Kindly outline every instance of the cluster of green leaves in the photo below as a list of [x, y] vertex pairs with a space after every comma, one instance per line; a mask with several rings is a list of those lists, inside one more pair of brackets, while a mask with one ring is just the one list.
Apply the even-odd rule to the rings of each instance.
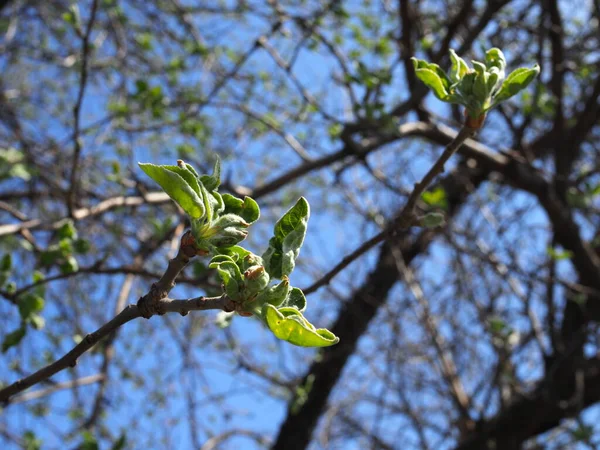
[[[43, 318], [40, 313], [44, 307], [44, 285], [40, 283], [44, 280], [44, 275], [40, 271], [35, 271], [32, 278], [33, 284], [39, 283], [38, 285], [27, 291], [15, 298], [21, 320], [19, 327], [15, 330], [6, 334], [2, 342], [2, 352], [4, 353], [10, 348], [19, 344], [26, 334], [29, 325], [37, 330], [43, 328], [45, 323]], [[13, 269], [13, 262], [10, 254], [5, 254], [0, 261], [0, 289], [4, 289], [9, 294], [14, 294], [16, 291], [16, 284], [10, 280]]]
[[236, 244], [247, 238], [247, 228], [259, 218], [260, 212], [257, 203], [249, 197], [241, 199], [230, 194], [217, 192], [220, 182], [220, 162], [216, 162], [212, 175], [198, 175], [192, 166], [180, 160], [176, 166], [167, 165], [139, 164], [143, 171], [161, 186], [164, 191], [190, 216], [192, 233], [198, 253], [212, 256], [209, 267], [216, 270], [222, 282], [224, 292], [236, 305], [235, 311], [241, 316], [255, 316], [262, 320], [276, 337], [298, 346], [313, 347], [329, 346], [337, 343], [339, 339], [326, 329], [316, 329], [303, 315], [307, 302], [301, 289], [291, 286], [289, 280], [305, 238], [310, 212], [309, 203], [301, 197], [294, 206], [281, 217], [274, 227], [274, 234], [261, 257]]
[[[19, 327], [15, 330], [6, 334], [2, 343], [2, 352], [6, 352], [10, 348], [19, 344], [26, 334], [28, 328], [40, 329], [44, 327], [45, 323], [41, 313], [44, 307], [45, 290], [43, 281], [45, 277], [41, 271], [34, 271], [32, 278], [32, 284], [21, 292], [17, 292], [17, 285], [11, 278], [14, 267], [11, 255], [7, 253], [0, 261], [0, 289], [13, 296], [18, 309], [21, 321]], [[58, 241], [40, 253], [40, 265], [46, 268], [57, 267], [63, 275], [78, 271], [79, 267], [75, 254], [87, 253], [90, 248], [90, 244], [87, 240], [78, 238], [78, 233], [72, 221], [67, 219], [57, 230], [55, 236]]]
[[527, 87], [539, 73], [540, 69], [537, 64], [532, 68], [518, 68], [505, 78], [506, 61], [503, 52], [495, 47], [486, 52], [485, 63], [477, 61], [472, 61], [473, 69], [469, 68], [465, 61], [456, 54], [454, 50], [450, 50], [452, 65], [447, 75], [438, 65], [412, 57], [412, 59], [417, 77], [431, 90], [438, 99], [448, 103], [460, 104], [464, 106], [469, 117], [481, 126], [486, 114], [491, 108], [515, 95]]
[[25, 181], [30, 180], [32, 175], [29, 168], [27, 167], [24, 156], [21, 151], [13, 148], [9, 148], [7, 149], [0, 149], [0, 181], [11, 178], [19, 178]]
[[62, 274], [67, 274], [78, 271], [79, 267], [75, 254], [84, 254], [88, 252], [90, 248], [90, 242], [84, 239], [79, 239], [77, 231], [72, 221], [68, 220], [57, 230], [57, 234], [58, 242], [49, 246], [46, 250], [42, 251], [40, 255], [40, 262], [43, 267], [49, 267], [57, 265]]

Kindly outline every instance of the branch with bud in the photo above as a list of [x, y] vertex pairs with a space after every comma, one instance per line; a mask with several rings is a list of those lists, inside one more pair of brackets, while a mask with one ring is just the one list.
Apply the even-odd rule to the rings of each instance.
[[216, 270], [222, 282], [223, 292], [232, 303], [234, 312], [241, 316], [256, 316], [279, 338], [295, 345], [309, 347], [322, 347], [336, 344], [340, 340], [326, 329], [317, 329], [302, 315], [308, 303], [301, 289], [291, 286], [289, 279], [305, 238], [310, 211], [307, 200], [302, 198], [275, 224], [274, 234], [261, 257], [238, 245], [248, 234], [248, 227], [259, 219], [260, 211], [257, 203], [249, 197], [242, 199], [226, 193], [218, 193], [220, 182], [220, 162], [216, 162], [212, 175], [199, 176], [192, 166], [180, 160], [176, 166], [168, 165], [139, 164], [142, 170], [162, 187], [165, 192], [189, 215], [191, 223], [191, 239], [185, 241], [195, 249], [192, 254], [212, 256], [209, 267]]

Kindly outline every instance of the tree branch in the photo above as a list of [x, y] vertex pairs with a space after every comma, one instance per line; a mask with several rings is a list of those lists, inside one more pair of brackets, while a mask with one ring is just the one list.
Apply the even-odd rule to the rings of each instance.
[[[426, 189], [436, 176], [444, 172], [444, 168], [445, 164], [464, 142], [476, 132], [476, 130], [468, 127], [463, 127], [460, 131], [450, 142], [444, 150], [442, 154], [426, 174], [421, 181], [416, 184], [405, 205], [395, 220], [384, 230], [364, 243], [351, 253], [320, 279], [304, 290], [306, 295], [313, 292], [326, 285], [338, 274], [354, 261], [383, 241], [391, 234], [399, 229], [405, 229], [415, 224], [416, 217], [414, 211], [416, 203]], [[416, 133], [419, 127], [413, 127]]]
[[34, 373], [0, 390], [0, 404], [9, 405], [11, 397], [69, 367], [74, 367], [79, 357], [104, 338], [110, 335], [121, 326], [134, 319], [141, 317], [148, 319], [154, 315], [159, 315], [175, 312], [185, 316], [191, 311], [216, 309], [229, 312], [233, 311], [235, 306], [232, 300], [224, 295], [216, 297], [199, 297], [182, 300], [174, 300], [167, 297], [174, 285], [174, 281], [181, 271], [196, 253], [196, 249], [190, 232], [188, 231], [182, 237], [180, 247], [176, 257], [169, 261], [167, 269], [158, 282], [153, 284], [149, 292], [138, 300], [137, 305], [129, 305], [108, 322], [103, 325], [96, 331], [85, 336], [83, 340], [63, 357]]
[[[61, 358], [36, 372], [0, 390], [0, 404], [6, 406], [11, 403], [11, 397], [69, 367], [74, 367], [77, 363], [77, 359], [101, 340], [126, 323], [143, 316], [142, 311], [137, 305], [130, 304], [112, 319], [95, 331], [85, 336], [83, 340]], [[156, 314], [161, 315], [168, 313], [178, 313], [186, 316], [190, 311], [221, 310], [229, 312], [233, 310], [232, 300], [223, 295], [216, 297], [198, 297], [184, 300], [162, 299], [155, 304]]]

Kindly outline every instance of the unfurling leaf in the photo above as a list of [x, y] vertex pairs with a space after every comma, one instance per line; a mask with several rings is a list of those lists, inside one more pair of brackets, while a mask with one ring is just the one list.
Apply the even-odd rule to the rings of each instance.
[[221, 172], [220, 159], [217, 157], [214, 167], [212, 175], [203, 175], [199, 178], [208, 191], [212, 191], [217, 189], [219, 187], [220, 183]]
[[215, 261], [214, 260], [209, 264], [209, 268], [216, 269], [223, 283], [225, 290], [225, 292], [230, 299], [238, 302], [243, 300], [242, 296], [244, 284], [241, 272], [235, 262], [222, 259], [223, 255], [220, 255], [214, 258], [220, 258]]
[[449, 75], [449, 77], [452, 83], [457, 83], [469, 70], [469, 69], [465, 61], [455, 53], [455, 51], [451, 49], [450, 54], [452, 65]]
[[425, 85], [431, 89], [436, 97], [443, 101], [449, 98], [451, 81], [441, 68], [436, 64], [426, 62], [413, 57], [412, 60], [416, 75]]
[[497, 94], [494, 97], [493, 105], [495, 105], [510, 98], [526, 88], [536, 77], [540, 73], [540, 68], [537, 64], [532, 68], [519, 68], [514, 71], [506, 78]]
[[317, 329], [304, 318], [300, 311], [295, 308], [287, 307], [278, 309], [268, 303], [263, 306], [263, 316], [269, 328], [277, 338], [284, 340], [298, 346], [307, 347], [324, 347], [333, 345], [339, 343], [339, 338], [328, 330], [324, 329]]
[[514, 95], [525, 88], [539, 74], [539, 66], [535, 65], [532, 69], [522, 68], [517, 69], [504, 80], [506, 63], [504, 55], [500, 49], [492, 48], [485, 53], [485, 64], [478, 61], [472, 61], [473, 69], [470, 69], [463, 59], [458, 56], [454, 51], [450, 49], [451, 68], [447, 76], [437, 65], [423, 60], [412, 58], [416, 76], [441, 100], [448, 103], [462, 104], [466, 109], [466, 119], [465, 126], [476, 129], [481, 128], [487, 113], [492, 107]]
[[260, 292], [266, 288], [269, 284], [270, 278], [264, 267], [260, 265], [255, 265], [248, 268], [243, 274], [245, 282], [244, 286], [246, 292], [249, 296]]
[[287, 298], [290, 291], [289, 279], [285, 275], [282, 280], [279, 284], [271, 286], [261, 292], [257, 298], [257, 302], [261, 305], [265, 303], [268, 303], [276, 307], [281, 306]]
[[280, 279], [284, 276], [289, 275], [293, 270], [295, 266], [295, 261], [298, 255], [306, 234], [308, 221], [310, 216], [310, 208], [308, 202], [302, 196], [295, 205], [287, 212], [282, 217], [276, 224], [274, 230], [274, 235], [269, 242], [269, 247], [263, 255], [265, 266], [271, 277]]
[[245, 197], [243, 201], [235, 196], [228, 194], [223, 194], [222, 197], [224, 205], [224, 214], [234, 214], [240, 216], [250, 225], [260, 218], [260, 211], [257, 203], [251, 197]]
[[[141, 169], [151, 178], [158, 183], [169, 196], [172, 199], [181, 206], [184, 211], [192, 218], [198, 219], [204, 216], [205, 210], [203, 202], [199, 195], [194, 188], [198, 186], [192, 187], [180, 174], [173, 170], [168, 169], [176, 167], [179, 172], [185, 170], [177, 166], [160, 166], [152, 164], [138, 163]], [[188, 171], [191, 177], [191, 172]]]

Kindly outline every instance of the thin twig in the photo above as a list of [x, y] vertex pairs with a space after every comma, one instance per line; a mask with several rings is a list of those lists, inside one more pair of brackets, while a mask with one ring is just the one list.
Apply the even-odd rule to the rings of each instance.
[[182, 270], [197, 251], [191, 234], [189, 231], [184, 234], [176, 257], [169, 261], [168, 267], [158, 282], [153, 284], [149, 292], [138, 300], [137, 305], [129, 305], [108, 322], [92, 333], [85, 336], [83, 340], [63, 357], [32, 374], [0, 390], [0, 404], [8, 404], [11, 397], [69, 367], [75, 366], [79, 357], [102, 339], [113, 334], [120, 327], [131, 320], [141, 317], [148, 319], [154, 315], [161, 315], [171, 312], [176, 312], [186, 316], [190, 311], [216, 309], [230, 312], [235, 309], [235, 304], [225, 295], [214, 297], [200, 297], [182, 300], [173, 300], [168, 298], [168, 294], [175, 285], [174, 281]]
[[[0, 404], [7, 406], [11, 401], [11, 397], [69, 367], [74, 367], [77, 363], [77, 359], [101, 340], [126, 323], [142, 316], [142, 310], [136, 305], [130, 304], [112, 319], [94, 332], [89, 334], [70, 351], [61, 358], [32, 374], [13, 383], [0, 391]], [[157, 302], [157, 314], [174, 313], [185, 315], [191, 311], [210, 310], [219, 310], [228, 311], [232, 310], [231, 300], [225, 296], [216, 297], [198, 297], [189, 299], [177, 300], [166, 298]]]
[[87, 385], [99, 382], [105, 379], [105, 375], [101, 373], [84, 377], [55, 384], [47, 388], [37, 390], [29, 392], [16, 396], [11, 399], [12, 404], [25, 402], [39, 399], [47, 396], [59, 391]]
[[67, 203], [69, 214], [73, 213], [76, 194], [77, 178], [77, 172], [78, 164], [82, 148], [80, 138], [80, 123], [81, 109], [87, 84], [88, 72], [88, 62], [90, 46], [90, 38], [97, 11], [98, 0], [93, 0], [91, 8], [90, 17], [86, 27], [85, 33], [82, 39], [82, 55], [80, 81], [77, 99], [73, 109], [74, 123], [74, 132], [73, 134], [74, 148], [73, 160], [71, 169], [70, 184], [70, 188], [67, 199]]
[[428, 186], [438, 174], [443, 173], [445, 164], [458, 149], [466, 139], [472, 136], [477, 130], [465, 126], [459, 132], [453, 140], [447, 145], [442, 154], [423, 178], [420, 182], [416, 183], [414, 188], [401, 212], [395, 220], [381, 232], [364, 243], [350, 254], [345, 257], [331, 270], [304, 291], [306, 295], [316, 291], [321, 287], [326, 285], [338, 274], [354, 261], [383, 241], [394, 232], [400, 229], [408, 228], [415, 224], [416, 217], [414, 211], [416, 203]]

